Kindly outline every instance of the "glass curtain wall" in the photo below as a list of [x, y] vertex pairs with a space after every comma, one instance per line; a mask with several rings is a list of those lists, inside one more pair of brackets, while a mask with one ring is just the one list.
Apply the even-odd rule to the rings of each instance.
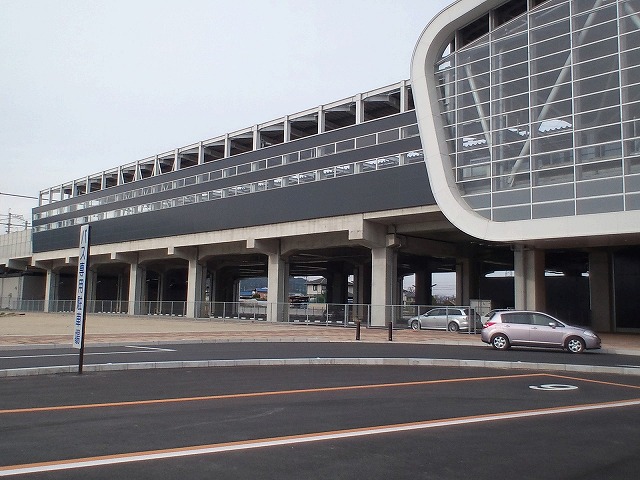
[[[640, 209], [640, 25], [640, 0], [548, 0], [528, 10], [526, 1], [513, 0], [473, 23], [475, 37], [470, 40], [465, 29], [459, 30], [434, 70], [439, 89], [440, 106], [448, 142], [451, 164], [460, 193], [468, 204], [480, 214], [495, 221], [509, 221]], [[505, 16], [504, 11], [516, 12], [516, 16]]]

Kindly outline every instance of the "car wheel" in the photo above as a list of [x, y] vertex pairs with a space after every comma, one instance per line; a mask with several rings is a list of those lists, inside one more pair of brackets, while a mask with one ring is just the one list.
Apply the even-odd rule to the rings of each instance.
[[459, 325], [455, 322], [450, 322], [448, 325], [448, 331], [453, 332], [455, 332], [459, 330]]
[[411, 329], [415, 330], [419, 330], [419, 322], [416, 320], [415, 320], [411, 322]]
[[572, 337], [567, 340], [566, 347], [569, 352], [574, 353], [582, 353], [585, 349], [585, 344], [583, 340], [577, 337]]
[[491, 343], [494, 349], [499, 350], [506, 350], [510, 348], [509, 340], [508, 339], [505, 335], [501, 334], [496, 334], [492, 339]]

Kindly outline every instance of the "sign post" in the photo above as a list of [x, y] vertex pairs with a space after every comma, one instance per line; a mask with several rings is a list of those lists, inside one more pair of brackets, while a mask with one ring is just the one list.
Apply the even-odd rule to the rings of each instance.
[[79, 359], [78, 374], [82, 374], [84, 349], [85, 320], [87, 291], [86, 284], [86, 279], [89, 267], [90, 225], [82, 225], [80, 232], [78, 269], [74, 327], [73, 346], [79, 349]]

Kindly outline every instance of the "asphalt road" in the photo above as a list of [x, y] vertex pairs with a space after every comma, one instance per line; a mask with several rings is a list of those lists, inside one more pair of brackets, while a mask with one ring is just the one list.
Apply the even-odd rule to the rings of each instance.
[[187, 478], [192, 479], [343, 479], [364, 478], [371, 479], [472, 478], [567, 479], [636, 478], [640, 467], [640, 377], [585, 374], [555, 374], [482, 369], [380, 366], [280, 366], [144, 370], [4, 378], [0, 382], [0, 475], [39, 479]]
[[[612, 354], [599, 351], [588, 351], [582, 354], [573, 354], [557, 350], [512, 349], [505, 352], [497, 351], [488, 346], [402, 344], [398, 343], [367, 343], [345, 342], [322, 343], [308, 342], [254, 342], [242, 343], [183, 343], [156, 345], [137, 345], [98, 347], [88, 346], [85, 351], [84, 365], [105, 364], [127, 364], [145, 362], [164, 362], [214, 360], [249, 359], [343, 358], [371, 358], [456, 359], [504, 362], [518, 362], [530, 364], [560, 364], [636, 368], [640, 370], [640, 356]], [[78, 350], [71, 348], [56, 348], [48, 349], [37, 348], [0, 351], [0, 370], [42, 367], [78, 365]]]

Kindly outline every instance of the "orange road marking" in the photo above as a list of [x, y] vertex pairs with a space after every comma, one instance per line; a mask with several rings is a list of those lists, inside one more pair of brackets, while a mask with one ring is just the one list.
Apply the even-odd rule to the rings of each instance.
[[0, 410], [0, 415], [11, 414], [61, 411], [100, 408], [135, 406], [159, 404], [218, 400], [298, 394], [330, 392], [397, 387], [405, 387], [449, 383], [456, 383], [519, 378], [526, 378], [550, 375], [542, 373], [533, 374], [523, 374], [487, 377], [479, 377], [407, 382], [365, 385], [356, 385], [336, 387], [329, 387], [306, 389], [243, 393], [192, 397], [158, 399], [88, 404], [68, 405], [11, 409]]
[[640, 386], [624, 384], [614, 382], [610, 382], [583, 378], [579, 377], [579, 378], [568, 376], [562, 375], [552, 374], [548, 376], [564, 379], [577, 380], [589, 383], [594, 383], [609, 386], [623, 387], [635, 389], [640, 389]]
[[258, 439], [167, 449], [137, 452], [55, 461], [16, 465], [0, 467], [0, 477], [51, 471], [56, 471], [162, 459], [210, 454], [311, 442], [334, 440], [380, 434], [411, 431], [443, 427], [550, 415], [635, 406], [640, 406], [640, 399], [630, 400], [528, 410], [495, 414], [487, 414], [464, 417], [368, 427]]

